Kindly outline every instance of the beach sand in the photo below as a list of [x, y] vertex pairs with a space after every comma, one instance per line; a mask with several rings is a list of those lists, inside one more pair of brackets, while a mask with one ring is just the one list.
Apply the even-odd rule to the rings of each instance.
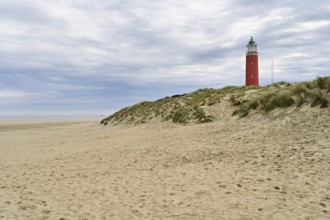
[[169, 219], [231, 219], [240, 220], [265, 219], [280, 220], [291, 219], [318, 220], [330, 219], [330, 115], [329, 108], [322, 110], [308, 107], [297, 111], [292, 109], [275, 111], [268, 115], [255, 115], [242, 119], [228, 117], [210, 124], [177, 125], [166, 123], [145, 124], [133, 127], [125, 126], [101, 126], [98, 121], [0, 121], [0, 219]]

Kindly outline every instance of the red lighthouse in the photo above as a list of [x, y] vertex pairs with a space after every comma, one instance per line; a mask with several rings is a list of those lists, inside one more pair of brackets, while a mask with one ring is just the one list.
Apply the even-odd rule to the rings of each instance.
[[246, 59], [246, 86], [254, 85], [257, 86], [259, 85], [258, 66], [258, 56], [257, 45], [254, 40], [252, 36], [247, 46]]

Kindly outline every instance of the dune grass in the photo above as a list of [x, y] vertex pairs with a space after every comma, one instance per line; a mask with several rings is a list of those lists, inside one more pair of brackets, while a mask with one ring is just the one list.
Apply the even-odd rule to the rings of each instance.
[[252, 99], [248, 100], [244, 103], [240, 105], [238, 109], [233, 112], [233, 115], [237, 115], [243, 117], [249, 115], [250, 110], [259, 109], [264, 111], [269, 112], [277, 108], [286, 108], [294, 105], [299, 108], [304, 104], [308, 104], [312, 107], [320, 106], [321, 108], [325, 108], [329, 106], [330, 81], [330, 77], [318, 77], [317, 79], [311, 82], [304, 82], [293, 84], [282, 82], [275, 84], [275, 88], [279, 85], [285, 85], [279, 90], [275, 90], [270, 92], [266, 92]]
[[[249, 115], [250, 111], [254, 110], [261, 111], [268, 113], [278, 108], [287, 108], [293, 106], [300, 107], [307, 104], [313, 107], [318, 106], [324, 108], [329, 106], [330, 84], [330, 77], [319, 77], [315, 80], [310, 82], [290, 83], [281, 81], [265, 87], [246, 86], [228, 86], [220, 89], [204, 88], [188, 94], [179, 94], [153, 101], [145, 101], [129, 107], [124, 108], [117, 112], [102, 120], [100, 124], [107, 125], [108, 123], [117, 124], [142, 124], [155, 119], [166, 121], [171, 121], [174, 123], [184, 124], [192, 122], [197, 123], [204, 123], [211, 122], [215, 119], [212, 115], [208, 115], [205, 110], [211, 106], [219, 104], [222, 102], [230, 101], [233, 106], [238, 106], [232, 115], [237, 115], [242, 118]], [[255, 90], [250, 96], [248, 92], [250, 90]], [[229, 100], [224, 98], [230, 96]]]
[[161, 118], [162, 121], [171, 121], [174, 123], [178, 123], [183, 124], [191, 122], [204, 123], [212, 122], [214, 118], [210, 115], [207, 115], [203, 108], [221, 103], [226, 95], [230, 94], [234, 94], [238, 97], [248, 90], [254, 89], [257, 87], [244, 87], [228, 86], [220, 89], [204, 88], [188, 94], [179, 95], [175, 95], [151, 102], [145, 101], [135, 105], [125, 108], [102, 120], [101, 124], [107, 125], [108, 123], [117, 124], [141, 124], [156, 118]]

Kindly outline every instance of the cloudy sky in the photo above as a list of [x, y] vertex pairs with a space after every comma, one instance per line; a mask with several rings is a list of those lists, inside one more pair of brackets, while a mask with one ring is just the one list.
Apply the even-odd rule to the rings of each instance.
[[261, 85], [268, 85], [271, 80], [271, 60], [274, 60], [274, 81], [298, 81], [311, 80], [317, 77], [330, 75], [330, 0], [279, 0], [275, 1], [247, 0], [121, 0], [0, 0], [0, 116], [43, 115], [107, 115], [123, 107], [145, 100], [154, 100], [166, 96], [190, 92], [199, 88], [208, 87], [218, 88], [228, 85], [244, 85], [245, 78], [245, 51], [250, 35], [254, 36], [259, 49], [259, 72]]

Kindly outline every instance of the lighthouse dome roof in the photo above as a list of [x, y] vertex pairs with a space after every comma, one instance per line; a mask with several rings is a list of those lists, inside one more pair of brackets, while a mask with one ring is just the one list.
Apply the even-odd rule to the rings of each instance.
[[252, 45], [256, 45], [256, 44], [253, 37], [251, 35], [250, 38], [251, 36], [250, 40], [248, 44], [252, 46]]

